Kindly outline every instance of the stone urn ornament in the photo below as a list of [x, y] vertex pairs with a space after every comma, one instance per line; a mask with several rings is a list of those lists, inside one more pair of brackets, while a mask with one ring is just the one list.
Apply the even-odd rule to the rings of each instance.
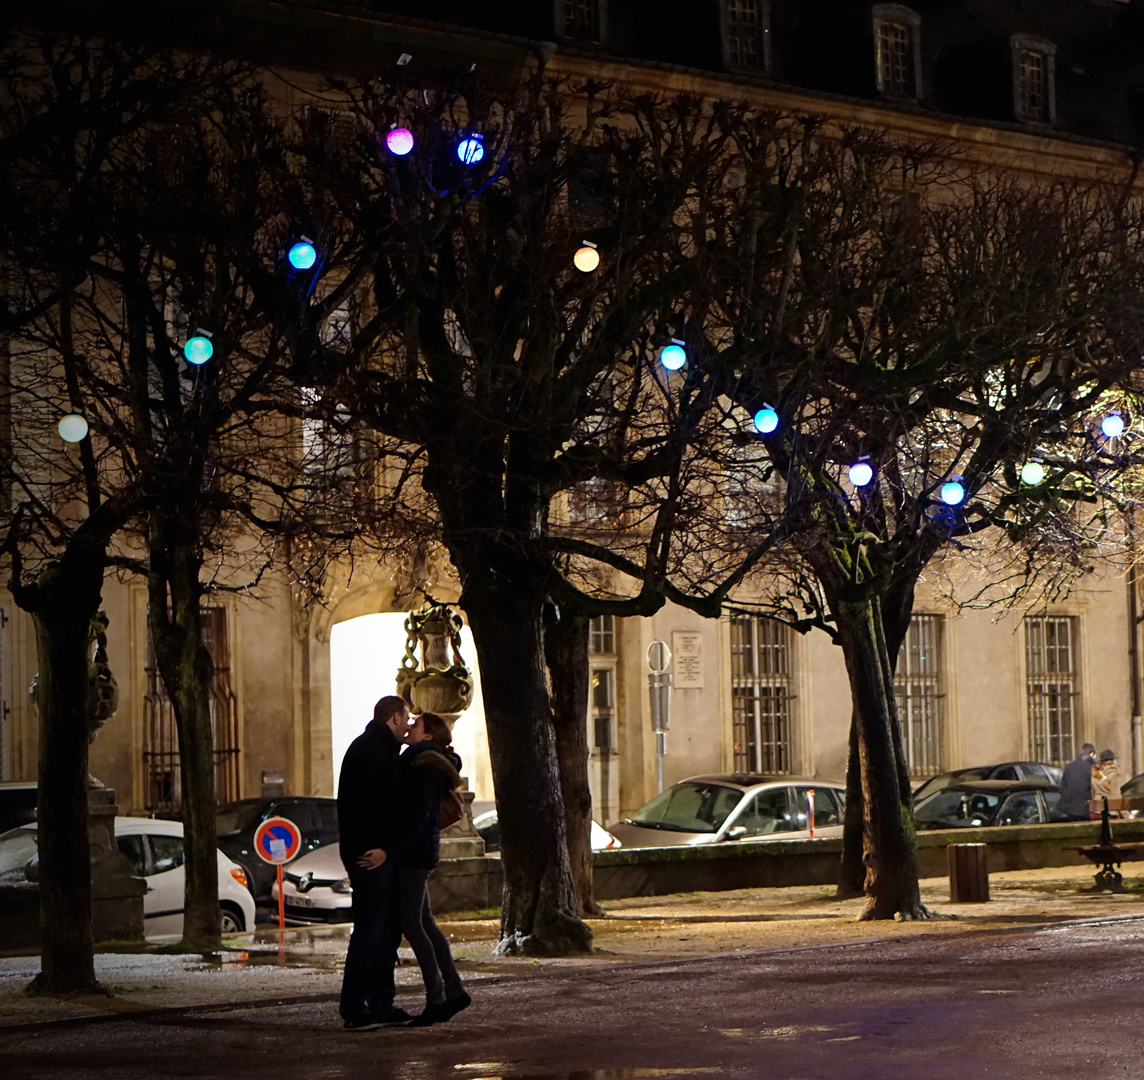
[[[461, 713], [472, 704], [474, 689], [473, 678], [460, 653], [462, 617], [447, 605], [427, 599], [427, 604], [409, 615], [404, 624], [407, 634], [406, 653], [397, 672], [396, 691], [409, 705], [412, 713], [432, 712], [441, 716], [452, 729]], [[443, 831], [441, 846], [441, 859], [450, 860], [484, 856], [484, 843], [473, 828], [471, 808], [474, 796], [463, 777], [465, 788], [461, 793], [465, 808], [461, 819]]]
[[[473, 678], [460, 653], [460, 631], [464, 623], [460, 616], [446, 605], [432, 602], [418, 610], [410, 613], [404, 624], [407, 634], [406, 651], [397, 674], [396, 687], [398, 695], [404, 698], [414, 713], [430, 711], [439, 714], [452, 726], [460, 713], [470, 706], [473, 695]], [[416, 654], [420, 648], [420, 663]]]

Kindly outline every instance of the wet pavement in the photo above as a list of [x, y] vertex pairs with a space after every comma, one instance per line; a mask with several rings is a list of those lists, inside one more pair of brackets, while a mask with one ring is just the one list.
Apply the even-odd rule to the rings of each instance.
[[[855, 923], [853, 902], [841, 905], [824, 890], [770, 890], [635, 900], [609, 904], [611, 918], [594, 921], [600, 951], [590, 958], [557, 962], [492, 958], [495, 923], [484, 918], [448, 922], [475, 1004], [444, 1026], [346, 1034], [335, 1013], [342, 931], [299, 931], [281, 952], [269, 941], [209, 959], [175, 954], [100, 956], [101, 978], [118, 990], [100, 1001], [30, 999], [13, 988], [37, 969], [35, 957], [0, 960], [0, 1057], [5, 1078], [219, 1077], [394, 1078], [635, 1080], [656, 1077], [895, 1078], [1066, 1077], [1092, 1079], [1144, 1076], [1144, 1029], [1138, 1004], [1144, 984], [1144, 894], [1100, 895], [1077, 891], [1090, 879], [1071, 870], [994, 876], [994, 904], [953, 906], [939, 902], [941, 883], [926, 883], [929, 902], [949, 917], [917, 925]], [[413, 1013], [420, 1008], [419, 977], [408, 963], [399, 970], [400, 1003]]]

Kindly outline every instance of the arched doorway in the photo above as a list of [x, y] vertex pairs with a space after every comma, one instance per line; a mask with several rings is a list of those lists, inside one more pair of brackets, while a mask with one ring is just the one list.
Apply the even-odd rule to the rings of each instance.
[[[364, 615], [336, 623], [330, 628], [330, 687], [333, 787], [335, 794], [341, 760], [350, 743], [359, 735], [371, 717], [374, 704], [381, 696], [394, 693], [396, 674], [405, 653], [404, 612], [384, 612]], [[462, 629], [462, 655], [473, 673], [475, 687], [474, 702], [458, 720], [454, 729], [454, 745], [463, 762], [463, 772], [477, 801], [493, 800], [493, 795], [478, 665], [471, 633], [467, 626]]]

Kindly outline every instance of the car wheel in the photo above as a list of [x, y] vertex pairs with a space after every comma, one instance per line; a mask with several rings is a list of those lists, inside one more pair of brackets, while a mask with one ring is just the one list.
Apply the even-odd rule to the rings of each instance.
[[220, 933], [225, 934], [243, 933], [246, 929], [241, 912], [229, 906], [222, 906], [220, 910]]

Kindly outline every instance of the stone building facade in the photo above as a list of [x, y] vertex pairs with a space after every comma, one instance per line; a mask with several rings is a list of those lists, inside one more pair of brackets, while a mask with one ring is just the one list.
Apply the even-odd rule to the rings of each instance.
[[[1098, 174], [1135, 182], [1144, 119], [1144, 4], [1114, 0], [920, 0], [910, 5], [824, 0], [558, 0], [490, 5], [482, 13], [456, 2], [241, 6], [208, 0], [195, 5], [163, 4], [185, 33], [217, 41], [221, 25], [227, 46], [295, 69], [287, 96], [328, 70], [385, 69], [406, 52], [425, 65], [475, 63], [512, 74], [541, 64], [568, 75], [619, 79], [650, 90], [687, 90], [703, 96], [745, 97], [783, 111], [805, 111], [955, 145], [978, 167], [1073, 175]], [[768, 620], [740, 617], [711, 621], [669, 606], [652, 618], [593, 623], [589, 742], [596, 817], [605, 823], [631, 811], [655, 793], [657, 758], [649, 711], [646, 653], [653, 639], [673, 649], [671, 707], [663, 783], [706, 771], [763, 771], [836, 778], [844, 775], [851, 705], [841, 654], [820, 631], [801, 637]], [[1064, 601], [1011, 610], [960, 611], [937, 585], [923, 587], [899, 670], [899, 696], [910, 761], [918, 779], [950, 767], [1011, 759], [1068, 760], [1083, 740], [1118, 749], [1126, 770], [1140, 771], [1138, 688], [1132, 660], [1137, 636], [1125, 577], [1113, 566], [1087, 575]], [[341, 752], [368, 718], [368, 702], [389, 691], [405, 645], [401, 624], [419, 580], [432, 580], [436, 594], [451, 599], [447, 567], [359, 567], [340, 571], [325, 608], [303, 609], [284, 581], [268, 580], [257, 598], [228, 596], [214, 603], [206, 622], [216, 666], [215, 713], [220, 800], [274, 791], [331, 795]], [[110, 621], [108, 650], [122, 693], [120, 708], [93, 745], [91, 772], [117, 791], [123, 813], [162, 810], [178, 804], [173, 725], [151, 663], [142, 584], [108, 581], [104, 596]], [[26, 691], [37, 667], [30, 621], [0, 593], [0, 780], [34, 779], [38, 725]], [[479, 703], [458, 723], [457, 742], [478, 801], [494, 799]], [[972, 568], [950, 571], [965, 580], [958, 596], [972, 593]]]

